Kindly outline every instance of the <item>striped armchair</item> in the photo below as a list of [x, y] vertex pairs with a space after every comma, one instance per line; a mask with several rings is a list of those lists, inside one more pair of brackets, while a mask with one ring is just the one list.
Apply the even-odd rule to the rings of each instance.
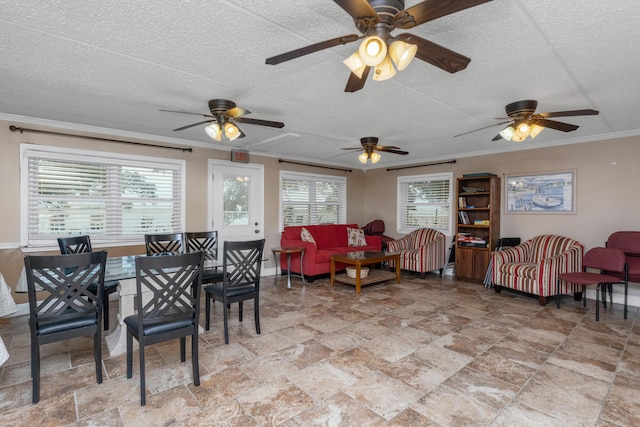
[[[401, 269], [419, 272], [421, 277], [424, 278], [427, 272], [439, 269], [441, 274], [445, 264], [446, 243], [444, 234], [436, 230], [427, 228], [422, 228], [413, 231], [398, 240], [392, 240], [387, 243], [387, 251], [400, 253], [400, 265]], [[390, 267], [395, 267], [395, 261], [390, 261]]]
[[[500, 292], [502, 287], [512, 289], [539, 296], [540, 305], [546, 305], [546, 297], [556, 295], [556, 284], [559, 273], [574, 272], [582, 271], [582, 262], [584, 251], [584, 245], [570, 238], [553, 235], [540, 235], [517, 246], [492, 252], [492, 263], [493, 267], [492, 280], [496, 292]], [[560, 287], [561, 294], [574, 293], [575, 300], [581, 300], [582, 287], [571, 283], [561, 282]]]

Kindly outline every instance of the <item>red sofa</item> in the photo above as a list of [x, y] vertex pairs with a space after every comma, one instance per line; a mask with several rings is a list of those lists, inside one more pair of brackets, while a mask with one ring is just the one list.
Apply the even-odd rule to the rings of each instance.
[[[289, 226], [284, 228], [281, 237], [281, 248], [297, 248], [304, 247], [303, 270], [305, 277], [311, 282], [316, 278], [330, 273], [330, 258], [332, 254], [356, 251], [381, 251], [381, 236], [365, 235], [367, 246], [348, 246], [348, 237], [347, 228], [359, 229], [357, 224], [332, 224], [330, 225], [319, 225]], [[291, 272], [299, 274], [300, 259], [298, 254], [291, 254]], [[316, 243], [301, 241], [301, 231], [303, 227], [309, 231]], [[281, 256], [280, 265], [283, 271], [287, 270], [286, 256]], [[345, 264], [336, 264], [336, 271], [344, 270]]]

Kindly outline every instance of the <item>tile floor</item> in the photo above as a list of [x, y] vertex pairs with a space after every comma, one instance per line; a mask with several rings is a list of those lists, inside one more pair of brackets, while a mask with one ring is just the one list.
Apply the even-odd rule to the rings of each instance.
[[[190, 362], [180, 363], [177, 341], [151, 347], [147, 354], [147, 406], [140, 407], [137, 356], [134, 356], [134, 378], [125, 379], [125, 355], [103, 358], [104, 384], [96, 384], [90, 338], [43, 346], [41, 402], [32, 406], [29, 364], [29, 332], [26, 318], [15, 318], [0, 327], [0, 333], [12, 356], [0, 369], [0, 425], [140, 426], [145, 425], [203, 426], [207, 425], [238, 426], [636, 426], [640, 425], [640, 330], [637, 309], [632, 307], [625, 322], [620, 306], [608, 307], [595, 323], [593, 300], [586, 309], [566, 296], [559, 311], [554, 302], [542, 308], [535, 299], [504, 291], [500, 295], [479, 285], [431, 275], [424, 279], [407, 274], [399, 285], [392, 282], [364, 287], [359, 296], [346, 284], [331, 287], [326, 279], [303, 286], [294, 278], [294, 289], [286, 290], [284, 279], [275, 288], [270, 277], [264, 278], [261, 299], [261, 335], [255, 335], [251, 303], [245, 305], [245, 321], [237, 322], [237, 304], [233, 307], [229, 345], [224, 345], [220, 304], [216, 308], [212, 329], [200, 336], [201, 386], [193, 387]], [[118, 302], [112, 302], [114, 316]]]

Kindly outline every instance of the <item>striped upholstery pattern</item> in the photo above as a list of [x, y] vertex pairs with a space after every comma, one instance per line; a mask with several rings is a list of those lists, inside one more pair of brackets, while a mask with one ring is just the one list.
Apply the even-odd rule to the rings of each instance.
[[[582, 260], [584, 252], [584, 245], [575, 240], [566, 237], [553, 235], [540, 235], [517, 246], [492, 253], [493, 272], [492, 281], [494, 285], [512, 289], [544, 297], [556, 295], [556, 284], [559, 273], [578, 272], [582, 270]], [[568, 283], [560, 283], [560, 294], [569, 294], [575, 292], [581, 292], [581, 286]]]
[[[388, 242], [387, 251], [392, 252], [400, 253], [400, 263], [401, 269], [419, 272], [422, 274], [433, 270], [442, 269], [445, 264], [446, 242], [445, 235], [439, 231], [428, 228], [422, 228], [413, 231], [398, 240], [393, 240]], [[390, 267], [395, 268], [395, 262], [390, 260]]]

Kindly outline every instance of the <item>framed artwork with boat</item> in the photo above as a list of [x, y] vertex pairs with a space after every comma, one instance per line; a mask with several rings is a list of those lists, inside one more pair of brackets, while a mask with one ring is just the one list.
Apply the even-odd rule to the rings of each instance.
[[575, 170], [560, 171], [522, 174], [506, 174], [505, 185], [506, 193], [505, 213], [566, 214], [576, 214], [576, 202], [575, 197], [576, 193]]

